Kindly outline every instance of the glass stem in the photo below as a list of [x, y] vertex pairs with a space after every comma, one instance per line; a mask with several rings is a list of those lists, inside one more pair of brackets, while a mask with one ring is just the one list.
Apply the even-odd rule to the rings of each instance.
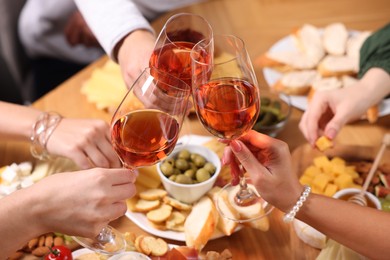
[[242, 206], [248, 206], [253, 204], [256, 203], [256, 202], [258, 198], [248, 186], [246, 180], [247, 179], [243, 176], [240, 176], [239, 186], [240, 186], [239, 190], [236, 195], [235, 197], [235, 201], [237, 205]]

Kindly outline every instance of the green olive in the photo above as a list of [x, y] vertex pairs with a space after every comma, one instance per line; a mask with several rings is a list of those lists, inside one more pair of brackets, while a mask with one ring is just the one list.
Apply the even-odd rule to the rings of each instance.
[[204, 166], [203, 168], [207, 170], [210, 174], [214, 174], [216, 172], [216, 168], [215, 165], [209, 162], [207, 162]]
[[207, 169], [202, 168], [200, 169], [196, 172], [196, 180], [200, 182], [203, 182], [211, 178], [209, 171], [205, 170]]
[[202, 156], [198, 154], [195, 154], [197, 155], [193, 158], [191, 158], [194, 163], [197, 167], [203, 167], [205, 165], [206, 161], [206, 159]]
[[175, 182], [177, 175], [171, 175], [170, 177], [169, 175], [169, 180], [170, 180]]
[[175, 161], [174, 158], [167, 158], [167, 159], [163, 161], [172, 165], [174, 165]]
[[185, 175], [186, 175], [191, 178], [193, 179], [195, 175], [196, 171], [193, 170], [193, 169], [189, 169], [185, 171], [184, 174]]
[[179, 170], [180, 169], [175, 168], [173, 168], [173, 175], [179, 175], [183, 173]]
[[166, 176], [171, 176], [174, 172], [174, 170], [173, 165], [168, 162], [164, 161], [161, 165], [160, 168], [161, 172]]
[[182, 174], [178, 175], [177, 175], [175, 180], [177, 183], [186, 184], [192, 184], [192, 179], [186, 175]]
[[187, 170], [188, 168], [189, 170], [189, 165], [187, 160], [179, 158], [179, 160], [178, 158], [175, 162], [175, 167], [180, 170], [183, 171]]
[[184, 149], [179, 152], [177, 157], [181, 159], [189, 160], [191, 155], [191, 154], [188, 150]]

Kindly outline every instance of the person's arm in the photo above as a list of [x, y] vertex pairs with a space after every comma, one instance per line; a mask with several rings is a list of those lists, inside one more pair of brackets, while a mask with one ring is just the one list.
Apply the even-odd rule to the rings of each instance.
[[[390, 255], [390, 248], [388, 244], [390, 237], [390, 214], [384, 212], [323, 196], [311, 193], [298, 212], [296, 217], [322, 232], [329, 237], [370, 258], [379, 259]], [[292, 165], [290, 152], [286, 143], [251, 130], [248, 134], [236, 141], [232, 141], [224, 153], [223, 160], [225, 166], [234, 163], [236, 157], [247, 171], [253, 184], [264, 199], [285, 213], [289, 212], [297, 202], [303, 190], [303, 186], [299, 183], [298, 176], [291, 173]]]
[[133, 31], [138, 30], [145, 30], [154, 33], [153, 29], [134, 3], [128, 0], [112, 0], [108, 1], [104, 0], [74, 0], [77, 6], [89, 26], [105, 51], [114, 61], [117, 61], [117, 57], [113, 54], [117, 44]]
[[[111, 144], [110, 137], [110, 127], [105, 121], [96, 119], [82, 119], [62, 118], [52, 132], [47, 141], [46, 148], [49, 154], [64, 156], [71, 159], [82, 169], [86, 169], [95, 166], [108, 168], [109, 167], [120, 167], [120, 162]], [[0, 101], [0, 135], [0, 139], [7, 140], [12, 139], [12, 140], [29, 142], [33, 132], [33, 126], [37, 121], [42, 112], [34, 108]]]
[[377, 104], [386, 96], [390, 93], [390, 75], [384, 70], [380, 68], [370, 68], [365, 74], [354, 86], [335, 90], [316, 92], [313, 97], [307, 109], [301, 118], [299, 126], [302, 132], [310, 144], [314, 145], [315, 141], [323, 134], [329, 138], [334, 139], [338, 133], [345, 124], [358, 119], [372, 106]]
[[116, 169], [108, 169], [96, 168], [91, 170], [55, 174], [47, 177], [32, 186], [16, 191], [0, 200], [0, 259], [5, 259], [33, 238], [49, 232], [58, 232], [69, 235], [75, 235], [87, 237], [95, 237], [108, 222], [116, 219], [124, 214], [127, 208], [125, 200], [133, 196], [136, 191], [134, 184], [137, 174], [127, 169], [122, 168]]

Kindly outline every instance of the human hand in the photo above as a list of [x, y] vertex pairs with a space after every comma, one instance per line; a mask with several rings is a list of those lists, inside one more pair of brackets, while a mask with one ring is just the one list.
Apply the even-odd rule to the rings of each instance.
[[83, 17], [79, 11], [75, 11], [71, 16], [66, 25], [64, 30], [65, 36], [68, 42], [71, 46], [74, 46], [79, 44], [84, 45], [88, 47], [99, 47], [100, 45], [93, 33], [85, 21]]
[[94, 166], [98, 167], [109, 168], [121, 167], [121, 164], [111, 144], [110, 137], [110, 129], [108, 124], [104, 120], [88, 119], [77, 119], [63, 118], [50, 137], [47, 143], [47, 149], [50, 154], [58, 155], [66, 157], [72, 160], [82, 169], [90, 168]]
[[37, 183], [21, 191], [26, 192], [34, 206], [28, 214], [32, 214], [31, 220], [38, 230], [49, 232], [55, 231], [70, 235], [77, 235], [87, 237], [93, 237], [97, 235], [101, 229], [109, 223], [109, 221], [117, 219], [125, 213], [127, 208], [125, 200], [135, 195], [136, 189], [134, 183], [137, 177], [137, 173], [125, 168], [113, 169], [94, 168], [89, 170], [54, 174], [43, 179]]
[[296, 175], [292, 174], [292, 165], [290, 152], [287, 144], [281, 141], [259, 133], [252, 130], [244, 136], [236, 140], [231, 141], [229, 146], [225, 149], [222, 160], [224, 165], [230, 165], [237, 168], [240, 163], [245, 169], [249, 175], [251, 182], [255, 187], [259, 193], [265, 200], [283, 211], [287, 211], [291, 209], [301, 194], [303, 189]]
[[135, 30], [127, 36], [116, 46], [116, 50], [118, 62], [121, 68], [122, 75], [126, 84], [129, 89], [134, 82], [142, 72], [145, 68], [149, 67], [149, 60], [154, 48], [155, 42], [156, 39], [152, 33], [146, 30]]

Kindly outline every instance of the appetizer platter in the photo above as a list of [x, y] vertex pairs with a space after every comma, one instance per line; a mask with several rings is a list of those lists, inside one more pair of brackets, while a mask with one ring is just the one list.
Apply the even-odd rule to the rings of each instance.
[[[263, 69], [264, 77], [270, 88], [289, 95], [291, 99], [291, 104], [295, 107], [302, 110], [306, 110], [308, 102], [315, 91], [340, 88], [353, 86], [357, 79], [356, 78], [359, 66], [359, 54], [360, 48], [371, 32], [367, 31], [348, 30], [343, 23], [333, 23], [322, 28], [318, 28], [310, 24], [303, 25], [271, 46], [269, 50], [255, 60], [255, 64]], [[390, 98], [386, 98], [376, 107], [377, 111], [377, 116], [382, 116], [390, 114]]]

